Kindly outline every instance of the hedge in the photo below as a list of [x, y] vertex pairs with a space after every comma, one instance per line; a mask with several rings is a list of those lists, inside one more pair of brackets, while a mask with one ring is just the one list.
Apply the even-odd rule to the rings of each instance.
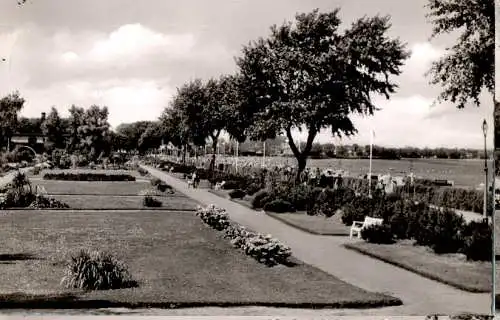
[[127, 174], [118, 174], [96, 173], [68, 173], [64, 172], [62, 173], [46, 173], [42, 176], [44, 180], [55, 180], [78, 181], [136, 181], [136, 178], [134, 176]]

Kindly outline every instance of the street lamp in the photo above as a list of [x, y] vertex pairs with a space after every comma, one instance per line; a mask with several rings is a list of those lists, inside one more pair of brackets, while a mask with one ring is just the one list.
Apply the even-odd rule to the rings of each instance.
[[482, 126], [483, 133], [484, 139], [484, 164], [485, 178], [484, 191], [483, 212], [484, 218], [487, 218], [487, 202], [488, 182], [488, 175], [487, 154], [487, 147], [486, 142], [487, 132], [488, 126], [486, 120], [484, 119]]

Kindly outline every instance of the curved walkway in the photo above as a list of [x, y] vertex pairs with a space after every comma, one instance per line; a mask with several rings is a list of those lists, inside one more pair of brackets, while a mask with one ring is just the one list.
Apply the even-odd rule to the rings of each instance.
[[404, 302], [403, 306], [371, 310], [370, 314], [397, 315], [411, 315], [475, 313], [490, 314], [490, 293], [468, 293], [426, 278], [405, 270], [347, 249], [341, 245], [352, 240], [347, 237], [339, 237], [312, 235], [286, 225], [260, 212], [255, 211], [229, 200], [217, 196], [205, 190], [188, 188], [186, 183], [154, 168], [143, 166], [153, 175], [169, 184], [174, 188], [196, 201], [206, 204], [212, 204], [226, 209], [232, 220], [256, 231], [267, 234], [271, 234], [290, 246], [295, 257], [309, 264], [317, 267], [349, 283], [370, 291], [386, 293], [399, 298]]

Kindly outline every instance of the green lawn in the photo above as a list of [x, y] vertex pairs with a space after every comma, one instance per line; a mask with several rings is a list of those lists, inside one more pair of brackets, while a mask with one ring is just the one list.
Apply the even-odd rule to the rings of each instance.
[[280, 213], [266, 212], [266, 214], [281, 221], [286, 224], [309, 233], [321, 235], [349, 236], [349, 227], [344, 225], [340, 219], [342, 213], [338, 213], [329, 218], [321, 216], [308, 216], [305, 212], [287, 213]]
[[415, 246], [408, 241], [405, 241], [390, 245], [382, 245], [363, 242], [359, 242], [345, 245], [346, 247], [401, 267], [437, 281], [447, 284], [466, 291], [475, 292], [491, 292], [491, 263], [485, 262], [470, 262], [456, 255], [438, 255], [432, 252], [429, 248], [421, 246]]
[[[400, 300], [385, 295], [368, 292], [344, 282], [311, 266], [299, 262], [294, 266], [266, 267], [232, 247], [222, 235], [205, 225], [193, 213], [164, 211], [93, 212], [40, 210], [36, 211], [4, 211], [0, 216], [0, 234], [2, 246], [0, 257], [0, 294], [0, 308], [38, 308], [80, 306], [102, 307], [107, 306], [147, 306], [168, 307], [172, 304], [179, 306], [236, 305], [253, 305], [317, 307], [363, 307], [401, 304]], [[63, 274], [65, 257], [71, 252], [81, 248], [97, 248], [114, 253], [128, 264], [132, 275], [140, 283], [138, 288], [93, 292], [87, 293], [76, 290], [66, 290], [59, 285]]]
[[[345, 236], [349, 235], [349, 227], [344, 225], [340, 219], [342, 214], [338, 212], [332, 217], [328, 218], [321, 216], [310, 216], [301, 210], [300, 212], [290, 213], [284, 213], [264, 212], [268, 215], [288, 225], [309, 233], [321, 235], [326, 235]], [[233, 199], [231, 200], [249, 208], [252, 208], [251, 203], [252, 197], [247, 195], [242, 199]], [[210, 190], [210, 192], [224, 198], [229, 198], [229, 194], [230, 190]]]
[[93, 195], [137, 195], [141, 190], [152, 187], [149, 182], [91, 182], [69, 181], [45, 180], [32, 180], [31, 181], [33, 185], [37, 185], [44, 186], [48, 194], [54, 195], [59, 194], [70, 194]]
[[[105, 210], [114, 209], [142, 209], [147, 208], [142, 205], [143, 197], [141, 196], [114, 196], [108, 195], [104, 196], [86, 195], [52, 195], [51, 197], [66, 203], [72, 209], [107, 209]], [[197, 203], [187, 197], [175, 195], [173, 196], [168, 196], [154, 197], [162, 202], [162, 209], [169, 210], [195, 210]]]

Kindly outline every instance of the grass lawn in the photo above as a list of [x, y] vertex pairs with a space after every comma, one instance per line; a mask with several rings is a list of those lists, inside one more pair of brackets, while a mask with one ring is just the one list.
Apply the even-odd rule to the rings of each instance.
[[[321, 235], [326, 235], [345, 236], [349, 235], [349, 227], [345, 226], [340, 219], [342, 214], [338, 211], [333, 217], [329, 218], [314, 216], [310, 216], [301, 210], [300, 212], [290, 213], [284, 213], [264, 212], [268, 215], [288, 225], [309, 233]], [[246, 196], [242, 199], [231, 199], [231, 200], [249, 208], [253, 209], [251, 205], [252, 197]], [[223, 198], [229, 198], [229, 192], [232, 190], [210, 190], [208, 191]]]
[[[51, 197], [61, 201], [67, 203], [71, 209], [107, 209], [105, 210], [114, 209], [143, 209], [148, 207], [143, 206], [143, 196], [112, 196], [108, 195], [106, 196], [84, 195], [53, 195]], [[175, 196], [168, 196], [154, 197], [162, 202], [162, 209], [169, 210], [195, 210], [197, 203], [186, 197], [173, 195]]]
[[309, 233], [321, 235], [349, 236], [349, 227], [345, 226], [340, 219], [341, 215], [338, 211], [335, 215], [329, 218], [318, 216], [308, 216], [305, 212], [287, 213], [275, 213], [266, 211], [266, 214], [286, 224]]
[[[376, 293], [371, 293], [353, 286], [315, 268], [297, 261], [295, 266], [266, 267], [232, 247], [228, 241], [219, 233], [205, 225], [193, 213], [161, 211], [120, 212], [106, 211], [99, 212], [55, 211], [42, 210], [38, 211], [4, 211], [0, 216], [0, 234], [2, 245], [0, 257], [0, 302], [0, 308], [58, 308], [82, 306], [101, 307], [109, 306], [154, 307], [218, 305], [222, 306], [241, 305], [261, 305], [289, 307], [371, 307], [402, 304], [399, 299]], [[132, 275], [140, 283], [138, 288], [90, 292], [64, 289], [59, 285], [68, 253], [81, 248], [97, 248], [114, 253], [128, 264]]]
[[469, 292], [491, 292], [491, 263], [485, 262], [469, 262], [457, 255], [438, 255], [432, 252], [431, 249], [421, 246], [415, 246], [408, 241], [405, 241], [390, 245], [382, 245], [363, 242], [354, 243], [345, 245], [346, 247], [379, 259], [432, 279]]
[[37, 185], [44, 186], [48, 194], [54, 195], [59, 194], [69, 194], [92, 195], [138, 195], [139, 192], [147, 188], [151, 188], [153, 186], [148, 182], [92, 182], [70, 181], [44, 180], [32, 180], [31, 181], [33, 185]]

